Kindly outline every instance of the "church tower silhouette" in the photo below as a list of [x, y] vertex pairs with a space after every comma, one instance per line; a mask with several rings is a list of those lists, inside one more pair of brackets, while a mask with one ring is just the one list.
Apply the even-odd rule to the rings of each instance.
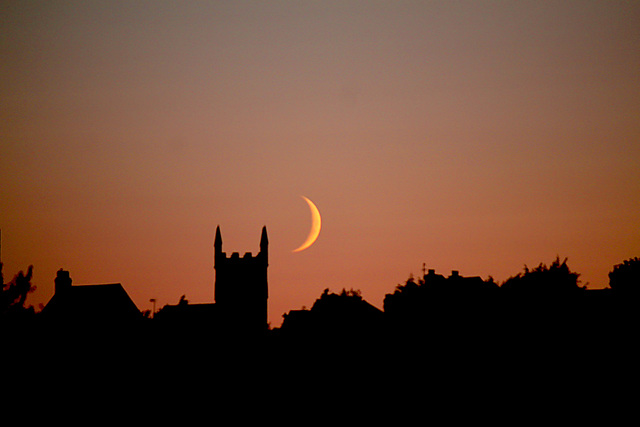
[[237, 252], [232, 253], [229, 258], [222, 250], [222, 240], [219, 225], [216, 230], [214, 245], [215, 253], [214, 257], [215, 279], [214, 299], [217, 309], [229, 327], [249, 332], [262, 332], [268, 328], [267, 317], [268, 281], [267, 277], [268, 259], [268, 240], [266, 226], [262, 228], [259, 253], [254, 257], [249, 251], [241, 258]]

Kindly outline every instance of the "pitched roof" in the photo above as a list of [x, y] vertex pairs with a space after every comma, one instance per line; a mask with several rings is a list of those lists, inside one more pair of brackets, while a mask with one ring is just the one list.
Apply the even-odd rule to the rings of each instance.
[[140, 312], [120, 283], [112, 284], [88, 285], [72, 286], [62, 292], [57, 292], [43, 309], [42, 313], [49, 316], [71, 318], [86, 320], [125, 320], [139, 316]]

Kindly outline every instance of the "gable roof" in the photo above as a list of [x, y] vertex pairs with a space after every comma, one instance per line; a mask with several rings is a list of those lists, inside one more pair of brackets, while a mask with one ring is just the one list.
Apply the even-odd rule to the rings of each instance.
[[120, 283], [112, 284], [88, 285], [72, 286], [61, 292], [56, 292], [49, 302], [42, 311], [43, 315], [52, 317], [82, 320], [105, 321], [128, 320], [140, 316], [140, 311]]

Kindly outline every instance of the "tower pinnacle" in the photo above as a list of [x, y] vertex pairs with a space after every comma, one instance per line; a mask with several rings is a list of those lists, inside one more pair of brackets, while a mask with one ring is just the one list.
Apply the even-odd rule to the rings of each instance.
[[216, 229], [216, 233], [214, 243], [214, 248], [216, 253], [220, 253], [222, 248], [222, 241], [220, 229], [219, 224]]

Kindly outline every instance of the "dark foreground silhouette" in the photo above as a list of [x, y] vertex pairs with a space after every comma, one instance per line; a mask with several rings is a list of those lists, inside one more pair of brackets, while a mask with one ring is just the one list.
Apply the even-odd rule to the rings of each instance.
[[[636, 345], [639, 329], [640, 259], [628, 260], [612, 269], [608, 289], [592, 290], [579, 286], [578, 275], [557, 258], [550, 266], [542, 265], [518, 274], [499, 285], [490, 278], [464, 277], [455, 271], [446, 277], [428, 269], [419, 279], [411, 278], [385, 296], [383, 311], [366, 302], [358, 290], [346, 290], [336, 293], [326, 289], [310, 308], [286, 312], [281, 327], [268, 329], [255, 316], [225, 318], [226, 310], [218, 310], [215, 304], [191, 304], [183, 297], [178, 304], [165, 306], [154, 316], [140, 314], [121, 285], [72, 286], [69, 272], [59, 270], [52, 305], [37, 313], [23, 304], [30, 289], [31, 268], [3, 286], [2, 303], [3, 368], [10, 373], [6, 384], [40, 383], [57, 384], [83, 383], [79, 390], [119, 390], [119, 396], [192, 397], [196, 390], [241, 393], [244, 402], [263, 400], [268, 390], [288, 402], [359, 401], [385, 396], [385, 405], [408, 405], [443, 404], [475, 420], [479, 412], [502, 405], [501, 414], [513, 407], [533, 418], [548, 407], [570, 409], [576, 400], [613, 391], [617, 379], [632, 378], [637, 366]], [[86, 298], [104, 300], [97, 310], [87, 310]], [[258, 309], [262, 320], [263, 305], [253, 303], [240, 310]], [[534, 409], [530, 407], [540, 397], [547, 403]], [[238, 256], [224, 257], [237, 265]]]
[[264, 328], [262, 322], [243, 318], [267, 317], [263, 306], [253, 304], [249, 298], [245, 307], [234, 300], [236, 312], [233, 316], [212, 304], [191, 304], [183, 297], [177, 305], [163, 307], [154, 317], [141, 315], [120, 284], [72, 286], [69, 273], [63, 270], [58, 271], [55, 295], [39, 314], [22, 306], [30, 289], [31, 267], [26, 275], [21, 272], [3, 288], [3, 320], [6, 337], [42, 331], [71, 339], [99, 341], [117, 337], [114, 344], [125, 343], [132, 337], [139, 342], [148, 340], [161, 346], [174, 339], [186, 347], [215, 346], [216, 340], [273, 345], [315, 345], [329, 348], [334, 345], [353, 347], [403, 345], [429, 346], [436, 343], [454, 346], [481, 345], [487, 350], [525, 343], [566, 348], [573, 344], [604, 343], [613, 344], [635, 336], [639, 323], [639, 304], [638, 258], [616, 265], [610, 274], [611, 288], [592, 290], [579, 286], [578, 275], [557, 258], [549, 267], [542, 264], [510, 278], [499, 286], [491, 278], [463, 277], [455, 271], [447, 277], [430, 270], [417, 280], [410, 278], [385, 297], [383, 311], [364, 301], [359, 291], [323, 292], [310, 309], [294, 310], [286, 313], [281, 327], [272, 329]]

